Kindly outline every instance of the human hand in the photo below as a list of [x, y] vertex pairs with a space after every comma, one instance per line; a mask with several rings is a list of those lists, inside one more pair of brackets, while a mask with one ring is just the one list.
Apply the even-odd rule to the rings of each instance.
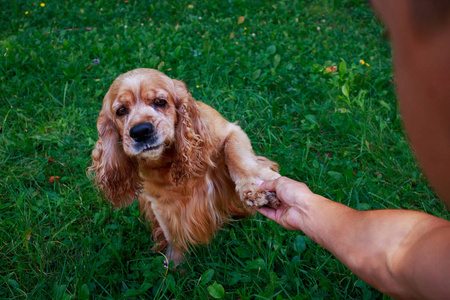
[[263, 182], [260, 186], [264, 189], [275, 192], [281, 203], [276, 209], [268, 207], [257, 208], [256, 210], [265, 216], [273, 220], [288, 230], [303, 230], [304, 219], [307, 217], [308, 200], [318, 196], [311, 192], [309, 188], [303, 183], [285, 177], [281, 177], [277, 179]]

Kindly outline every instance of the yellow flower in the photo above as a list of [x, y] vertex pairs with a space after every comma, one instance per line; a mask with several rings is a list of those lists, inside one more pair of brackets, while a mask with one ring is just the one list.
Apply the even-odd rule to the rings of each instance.
[[196, 85], [196, 88], [199, 88], [199, 85]]
[[40, 5], [41, 7], [45, 7], [45, 3], [41, 3]]
[[28, 12], [27, 10], [25, 13], [26, 15], [30, 13]]
[[363, 60], [358, 61], [363, 65], [365, 64], [365, 61]]
[[367, 63], [364, 65], [369, 66], [371, 65]]

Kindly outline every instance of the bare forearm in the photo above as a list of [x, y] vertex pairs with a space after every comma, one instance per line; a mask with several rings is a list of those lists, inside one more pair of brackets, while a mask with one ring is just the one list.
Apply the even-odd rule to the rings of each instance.
[[450, 276], [450, 222], [421, 212], [398, 210], [359, 211], [312, 193], [306, 185], [284, 177], [264, 182], [261, 187], [271, 191], [275, 191], [282, 202], [277, 209], [264, 207], [257, 210], [289, 230], [301, 230], [315, 241], [330, 251], [360, 278], [387, 295], [400, 299], [450, 299], [450, 287], [446, 281]]
[[419, 294], [411, 284], [411, 282], [423, 280], [412, 276], [418, 276], [409, 270], [415, 267], [415, 259], [420, 259], [420, 255], [427, 255], [428, 249], [413, 251], [420, 241], [425, 239], [437, 228], [448, 226], [449, 222], [420, 212], [397, 210], [363, 211], [356, 211], [346, 206], [329, 200], [320, 196], [315, 196], [314, 205], [309, 206], [302, 218], [301, 225], [302, 231], [331, 252], [352, 271], [363, 280], [386, 294], [400, 298], [413, 298]]

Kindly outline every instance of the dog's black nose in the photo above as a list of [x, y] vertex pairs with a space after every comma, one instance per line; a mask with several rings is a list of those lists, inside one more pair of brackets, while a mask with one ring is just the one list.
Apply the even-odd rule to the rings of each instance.
[[131, 128], [129, 133], [131, 138], [132, 138], [137, 142], [145, 142], [147, 141], [153, 136], [154, 132], [154, 125], [151, 123], [141, 123], [137, 125], [136, 125]]

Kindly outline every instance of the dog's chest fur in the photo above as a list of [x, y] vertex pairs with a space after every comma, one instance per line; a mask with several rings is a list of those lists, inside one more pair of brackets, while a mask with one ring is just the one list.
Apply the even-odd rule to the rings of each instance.
[[[187, 179], [183, 184], [177, 186], [170, 178], [170, 173], [167, 168], [145, 170], [142, 192], [145, 196], [146, 201], [151, 202], [150, 206], [167, 240], [172, 241], [180, 248], [187, 249], [190, 245], [207, 244], [230, 215], [249, 215], [249, 208], [230, 206], [229, 203], [241, 203], [235, 189], [235, 184], [231, 179], [225, 166], [207, 169], [205, 176]], [[141, 206], [142, 210], [149, 206]], [[219, 164], [224, 162], [219, 160]]]

